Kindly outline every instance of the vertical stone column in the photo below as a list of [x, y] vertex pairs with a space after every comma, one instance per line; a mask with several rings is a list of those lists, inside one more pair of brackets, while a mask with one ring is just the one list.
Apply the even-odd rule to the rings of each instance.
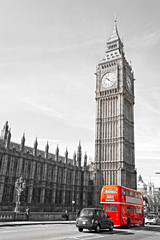
[[35, 175], [36, 165], [37, 149], [38, 144], [37, 139], [36, 137], [34, 144], [33, 151], [33, 158], [31, 162], [31, 170], [30, 177], [29, 181], [28, 190], [27, 202], [31, 204], [32, 202], [33, 194], [33, 190]]
[[65, 206], [66, 200], [66, 191], [67, 177], [67, 170], [68, 172], [67, 166], [65, 166], [64, 171], [63, 179], [62, 190], [62, 202], [63, 208]]
[[80, 199], [82, 187], [80, 186], [82, 186], [81, 177], [82, 170], [81, 165], [81, 157], [82, 153], [81, 150], [81, 146], [79, 142], [77, 153], [77, 161], [78, 165], [77, 170], [77, 189], [76, 200], [76, 204], [79, 209], [80, 207], [80, 203], [81, 205]]
[[76, 174], [77, 176], [77, 187], [76, 200], [76, 204], [77, 208], [79, 208], [80, 210], [81, 206], [80, 198], [81, 194], [81, 187], [82, 183], [81, 182], [81, 171], [82, 171], [81, 167], [78, 167]]
[[47, 167], [48, 155], [49, 148], [48, 141], [45, 148], [45, 161], [43, 167], [42, 175], [41, 188], [40, 199], [40, 203], [43, 204], [45, 200], [45, 191], [47, 179], [47, 171], [48, 165]]
[[88, 178], [87, 163], [87, 156], [85, 152], [84, 161], [84, 166], [83, 181], [83, 207], [87, 207], [88, 203]]
[[55, 204], [56, 202], [56, 198], [57, 184], [58, 169], [59, 154], [59, 149], [57, 144], [57, 147], [55, 151], [55, 165], [53, 171], [54, 171], [52, 185], [52, 203]]
[[41, 186], [40, 201], [41, 204], [44, 203], [45, 195], [45, 190], [47, 178], [47, 163], [44, 163], [43, 168], [42, 179]]
[[2, 203], [3, 194], [5, 182], [5, 178], [7, 170], [8, 158], [8, 154], [6, 154], [8, 153], [4, 154], [2, 158], [2, 162], [0, 170], [0, 203]]
[[29, 181], [28, 190], [27, 202], [31, 204], [32, 202], [33, 195], [33, 191], [34, 181], [35, 175], [36, 163], [34, 158], [31, 163], [31, 172]]
[[45, 182], [42, 182], [41, 185], [40, 199], [40, 203], [43, 204], [44, 203], [45, 193]]
[[74, 153], [73, 158], [73, 167], [71, 184], [72, 192], [72, 203], [74, 200], [75, 203], [72, 204], [74, 204], [73, 207], [73, 212], [74, 210], [74, 205], [76, 205], [76, 201], [75, 196], [75, 192], [76, 178], [76, 153]]
[[63, 180], [62, 185], [62, 205], [65, 206], [66, 200], [66, 195], [67, 181], [67, 176], [68, 166], [67, 168], [68, 162], [68, 151], [66, 148], [65, 155], [65, 164], [63, 169], [64, 175], [63, 173], [63, 178], [62, 182]]
[[55, 204], [56, 200], [55, 202], [56, 198], [56, 194], [57, 184], [57, 178], [58, 168], [57, 163], [56, 161], [56, 165], [55, 165], [53, 170], [54, 172], [53, 178], [52, 189], [52, 203]]

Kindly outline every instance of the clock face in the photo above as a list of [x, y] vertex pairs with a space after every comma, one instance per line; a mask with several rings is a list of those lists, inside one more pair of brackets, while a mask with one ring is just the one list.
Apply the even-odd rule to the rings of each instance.
[[112, 87], [116, 80], [116, 74], [113, 72], [109, 72], [105, 73], [102, 77], [101, 82], [103, 88], [107, 88]]
[[131, 79], [128, 75], [126, 78], [126, 82], [129, 89], [131, 89], [132, 84], [131, 83]]

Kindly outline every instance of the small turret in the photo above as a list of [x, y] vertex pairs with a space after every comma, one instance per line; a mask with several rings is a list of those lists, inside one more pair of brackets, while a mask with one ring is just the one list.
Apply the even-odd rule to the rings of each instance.
[[139, 182], [144, 183], [143, 179], [142, 178], [141, 174], [139, 174], [138, 181]]
[[66, 147], [65, 156], [65, 163], [68, 164], [68, 151]]
[[5, 147], [7, 148], [5, 149], [9, 149], [11, 137], [11, 130], [10, 128], [7, 134]]
[[85, 151], [84, 162], [84, 167], [88, 166], [87, 165], [87, 155]]
[[21, 139], [21, 143], [20, 148], [21, 151], [24, 151], [25, 139], [25, 133], [24, 133]]
[[59, 157], [59, 149], [58, 144], [55, 152], [55, 160], [58, 161]]
[[82, 154], [81, 149], [81, 145], [79, 140], [79, 143], [77, 153], [77, 158], [78, 166], [81, 166], [81, 156]]
[[45, 158], [48, 159], [48, 153], [49, 149], [48, 140], [45, 148]]
[[37, 156], [37, 145], [38, 147], [37, 136], [34, 143], [34, 147], [33, 152], [34, 156]]
[[73, 157], [73, 165], [76, 166], [76, 152], [74, 152]]
[[7, 120], [6, 122], [1, 133], [1, 137], [4, 141], [5, 140], [7, 139], [7, 135], [9, 130], [8, 131], [9, 127], [8, 122]]

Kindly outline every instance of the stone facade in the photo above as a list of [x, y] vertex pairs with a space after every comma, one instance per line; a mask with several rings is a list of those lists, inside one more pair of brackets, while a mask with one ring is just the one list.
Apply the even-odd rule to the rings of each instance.
[[32, 211], [61, 211], [67, 208], [70, 211], [74, 211], [78, 208], [81, 208], [85, 206], [92, 205], [91, 197], [93, 193], [93, 184], [90, 178], [89, 167], [87, 164], [87, 155], [84, 156], [84, 166], [81, 166], [82, 158], [81, 144], [78, 145], [77, 155], [75, 152], [72, 159], [68, 158], [68, 151], [66, 150], [64, 157], [60, 156], [58, 145], [54, 154], [49, 153], [49, 146], [47, 142], [45, 151], [38, 150], [38, 142], [36, 138], [33, 148], [25, 146], [25, 136], [22, 137], [20, 145], [11, 141], [11, 133], [9, 129], [8, 122], [6, 122], [0, 140], [0, 206], [1, 210], [13, 210], [15, 203], [17, 200], [17, 194], [15, 190], [15, 181], [22, 175], [26, 182], [25, 190], [21, 193], [21, 209], [27, 205], [31, 206]]
[[97, 107], [96, 124], [95, 154], [95, 162], [97, 170], [97, 191], [96, 195], [100, 194], [100, 190], [103, 185], [120, 185], [131, 188], [136, 189], [135, 153], [134, 148], [134, 78], [132, 68], [130, 64], [126, 60], [122, 42], [117, 31], [117, 24], [115, 19], [113, 32], [110, 38], [108, 39], [106, 52], [104, 58], [99, 63], [96, 70], [96, 103]]

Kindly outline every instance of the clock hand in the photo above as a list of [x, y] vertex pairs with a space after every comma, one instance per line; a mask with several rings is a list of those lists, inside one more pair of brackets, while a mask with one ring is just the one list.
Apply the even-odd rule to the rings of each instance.
[[106, 77], [106, 79], [108, 79], [111, 83], [111, 80]]
[[113, 82], [113, 80], [111, 80], [107, 78], [109, 82], [110, 81], [112, 84]]

